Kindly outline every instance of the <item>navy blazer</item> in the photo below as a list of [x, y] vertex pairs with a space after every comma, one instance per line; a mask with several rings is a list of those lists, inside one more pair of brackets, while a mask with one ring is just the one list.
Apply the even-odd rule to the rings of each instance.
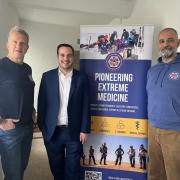
[[[78, 71], [74, 69], [73, 72], [70, 90], [68, 105], [67, 109], [68, 115], [68, 125], [70, 130], [70, 134], [73, 139], [79, 139], [80, 132], [90, 133], [90, 100], [89, 83], [87, 75]], [[38, 98], [38, 117], [37, 119], [39, 128], [42, 132], [43, 136], [45, 140], [50, 140], [54, 132], [57, 125], [58, 114], [60, 108], [59, 81], [58, 68], [57, 68], [44, 73], [43, 74], [40, 86]]]

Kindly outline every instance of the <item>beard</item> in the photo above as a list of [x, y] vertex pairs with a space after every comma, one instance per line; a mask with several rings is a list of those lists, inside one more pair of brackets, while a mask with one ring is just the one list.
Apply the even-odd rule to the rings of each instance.
[[171, 47], [166, 47], [159, 52], [161, 57], [164, 58], [169, 58], [173, 57], [176, 53], [176, 49]]

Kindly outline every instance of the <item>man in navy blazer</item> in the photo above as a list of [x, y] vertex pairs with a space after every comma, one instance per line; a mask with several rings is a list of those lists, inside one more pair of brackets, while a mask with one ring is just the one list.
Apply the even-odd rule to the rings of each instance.
[[51, 171], [54, 177], [54, 180], [80, 180], [80, 157], [82, 146], [87, 140], [88, 133], [90, 133], [90, 102], [89, 83], [87, 75], [78, 71], [73, 69], [74, 59], [74, 49], [71, 45], [67, 44], [61, 44], [57, 46], [57, 51], [58, 61], [59, 67], [44, 73], [41, 81], [38, 99], [38, 123], [39, 127], [42, 132], [44, 138], [45, 148], [46, 146]]

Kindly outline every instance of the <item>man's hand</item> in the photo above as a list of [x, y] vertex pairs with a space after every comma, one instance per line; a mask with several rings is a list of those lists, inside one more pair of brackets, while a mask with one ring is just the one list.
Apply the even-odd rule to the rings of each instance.
[[80, 136], [80, 142], [83, 144], [87, 141], [88, 135], [87, 133], [82, 133], [81, 131]]
[[8, 130], [16, 128], [15, 127], [15, 123], [13, 122], [18, 122], [18, 119], [13, 119], [7, 118], [9, 119], [5, 119], [1, 124], [0, 122], [0, 129], [4, 130]]

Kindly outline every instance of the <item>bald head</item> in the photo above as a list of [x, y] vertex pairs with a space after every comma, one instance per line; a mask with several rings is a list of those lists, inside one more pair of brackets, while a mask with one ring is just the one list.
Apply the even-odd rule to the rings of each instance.
[[159, 35], [165, 32], [169, 32], [174, 33], [178, 40], [178, 35], [177, 31], [173, 28], [166, 28], [162, 29], [159, 33]]

